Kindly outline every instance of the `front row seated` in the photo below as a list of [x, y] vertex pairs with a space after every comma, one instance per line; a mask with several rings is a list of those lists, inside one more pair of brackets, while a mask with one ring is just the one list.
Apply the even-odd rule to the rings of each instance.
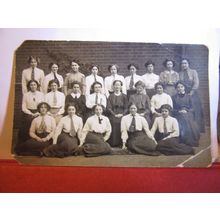
[[[96, 105], [93, 109], [95, 114], [88, 118], [83, 128], [82, 118], [76, 115], [77, 110], [73, 102], [66, 106], [66, 110], [68, 114], [61, 119], [57, 126], [54, 118], [46, 113], [50, 110], [50, 106], [47, 103], [43, 102], [38, 105], [39, 116], [32, 121], [29, 134], [31, 138], [23, 143], [18, 144], [15, 148], [15, 153], [18, 155], [30, 155], [52, 157], [63, 157], [83, 154], [87, 157], [105, 155], [115, 155], [115, 151], [107, 142], [111, 134], [112, 130], [110, 122], [108, 118], [102, 114], [104, 109], [102, 105]], [[177, 120], [170, 116], [171, 106], [167, 104], [161, 105], [161, 116], [156, 118], [150, 131], [149, 126], [145, 118], [141, 116], [137, 113], [137, 108], [135, 104], [131, 103], [129, 106], [129, 114], [122, 117], [121, 124], [121, 138], [123, 143], [119, 155], [122, 151], [128, 153], [149, 155], [156, 156], [161, 154], [170, 155], [177, 155], [194, 154], [194, 150], [193, 147], [183, 142], [180, 143], [179, 134], [179, 126]]]

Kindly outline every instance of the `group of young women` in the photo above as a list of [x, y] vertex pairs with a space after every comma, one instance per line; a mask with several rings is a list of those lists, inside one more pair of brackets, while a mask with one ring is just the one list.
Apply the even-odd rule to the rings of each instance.
[[59, 66], [56, 62], [49, 65], [51, 72], [45, 76], [43, 70], [37, 68], [38, 58], [31, 56], [28, 61], [30, 67], [22, 71], [22, 90], [23, 94], [22, 107], [23, 116], [18, 136], [18, 142], [14, 150], [17, 155], [34, 155], [52, 157], [62, 157], [74, 155], [96, 156], [110, 154], [121, 154], [132, 153], [150, 155], [156, 155], [163, 154], [167, 155], [190, 154], [194, 153], [193, 147], [197, 147], [199, 143], [200, 133], [205, 131], [204, 119], [201, 101], [198, 94], [199, 81], [197, 72], [189, 67], [189, 60], [182, 59], [180, 73], [174, 71], [175, 62], [170, 59], [166, 59], [163, 64], [166, 69], [159, 75], [154, 73], [155, 64], [151, 61], [145, 63], [147, 72], [141, 76], [137, 74], [138, 66], [133, 63], [128, 65], [129, 76], [124, 77], [118, 74], [120, 68], [115, 64], [108, 66], [110, 75], [103, 79], [99, 74], [99, 68], [96, 64], [90, 67], [91, 74], [86, 76], [79, 71], [80, 66], [76, 61], [71, 61], [71, 72], [66, 74], [65, 80], [58, 72]]

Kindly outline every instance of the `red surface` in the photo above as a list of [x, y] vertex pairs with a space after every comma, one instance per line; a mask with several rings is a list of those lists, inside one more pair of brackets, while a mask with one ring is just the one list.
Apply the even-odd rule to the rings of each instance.
[[10, 160], [0, 160], [0, 192], [220, 192], [220, 164], [216, 163], [210, 168], [129, 168], [95, 168], [73, 167], [57, 167], [31, 166], [19, 165], [16, 161]]

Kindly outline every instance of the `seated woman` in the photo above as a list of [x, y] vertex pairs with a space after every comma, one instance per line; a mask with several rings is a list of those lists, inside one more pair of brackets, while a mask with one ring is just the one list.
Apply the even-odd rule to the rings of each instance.
[[155, 117], [161, 116], [160, 109], [160, 107], [164, 104], [168, 104], [172, 107], [173, 107], [173, 103], [171, 98], [168, 94], [164, 93], [164, 85], [161, 83], [159, 82], [155, 84], [155, 89], [157, 94], [153, 95], [153, 97], [151, 99], [151, 111], [153, 115], [153, 121]]
[[20, 127], [18, 135], [19, 141], [23, 141], [22, 142], [26, 141], [29, 137], [29, 131], [31, 124], [32, 120], [36, 117], [39, 116], [39, 113], [37, 109], [37, 106], [39, 103], [44, 101], [44, 94], [41, 92], [37, 90], [39, 86], [38, 82], [35, 80], [30, 80], [27, 85], [28, 91], [28, 92], [23, 95], [22, 104], [22, 113], [23, 111], [22, 120], [21, 127]]
[[87, 119], [87, 120], [82, 131], [82, 134], [80, 143], [80, 147], [85, 155], [86, 156], [88, 157], [97, 156], [109, 154], [111, 153], [111, 148], [107, 141], [111, 135], [111, 131], [112, 131], [110, 122], [108, 118], [102, 115], [103, 111], [103, 106], [102, 106], [98, 104], [93, 107], [93, 109], [95, 114]]
[[107, 113], [108, 113], [112, 128], [112, 131], [111, 136], [109, 140], [110, 145], [113, 147], [118, 147], [122, 145], [120, 134], [120, 131], [121, 119], [123, 115], [127, 114], [128, 102], [127, 97], [126, 95], [122, 93], [122, 83], [120, 80], [116, 80], [113, 82], [114, 92], [115, 93], [110, 94], [110, 95], [107, 102]]
[[93, 111], [92, 110], [94, 106], [98, 104], [104, 106], [106, 109], [107, 101], [106, 96], [101, 92], [102, 90], [102, 84], [98, 82], [94, 82], [91, 87], [92, 89], [92, 93], [86, 97], [86, 107], [88, 108], [87, 117], [92, 115]]
[[81, 118], [76, 115], [76, 108], [73, 103], [69, 103], [66, 107], [66, 111], [68, 112], [68, 115], [63, 117], [60, 121], [55, 131], [53, 141], [53, 145], [48, 146], [48, 147], [43, 150], [45, 156], [50, 157], [60, 157], [60, 158], [73, 155], [77, 153], [78, 151], [78, 147], [79, 139], [81, 136], [81, 132], [83, 127], [83, 123]]
[[179, 81], [176, 85], [177, 94], [176, 95], [172, 97], [173, 101], [173, 113], [175, 118], [177, 118], [179, 124], [180, 132], [180, 139], [181, 143], [184, 143], [188, 145], [196, 147], [199, 143], [200, 133], [199, 128], [195, 120], [194, 116], [194, 112], [191, 95], [187, 94], [186, 93], [185, 88], [186, 88], [185, 84], [183, 82]]
[[65, 95], [61, 92], [58, 91], [59, 83], [57, 80], [52, 80], [49, 82], [49, 86], [51, 90], [51, 92], [47, 93], [45, 96], [45, 101], [49, 104], [51, 108], [49, 114], [54, 117], [57, 125], [60, 119], [61, 119], [64, 113], [65, 97]]
[[15, 151], [16, 154], [21, 155], [29, 155], [42, 156], [44, 148], [45, 148], [52, 144], [52, 138], [54, 134], [54, 131], [56, 127], [56, 123], [54, 118], [48, 115], [47, 113], [50, 109], [50, 107], [47, 102], [42, 102], [38, 104], [37, 108], [40, 115], [37, 117], [32, 121], [29, 133], [31, 139], [28, 139], [27, 141], [16, 146]]
[[148, 95], [145, 94], [145, 85], [142, 81], [138, 81], [135, 83], [136, 93], [136, 94], [130, 96], [129, 101], [129, 103], [133, 103], [135, 104], [137, 108], [137, 112], [139, 115], [144, 117], [147, 121], [150, 126], [151, 124], [151, 115], [150, 100], [148, 96]]
[[86, 90], [85, 95], [88, 96], [91, 92], [91, 86], [92, 86], [94, 82], [100, 82], [102, 84], [102, 88], [101, 90], [102, 94], [106, 93], [104, 91], [104, 81], [102, 77], [98, 75], [99, 71], [99, 69], [98, 65], [93, 64], [90, 69], [91, 72], [92, 73], [85, 78]]
[[156, 150], [156, 146], [157, 144], [151, 132], [150, 132], [148, 124], [144, 117], [140, 116], [137, 112], [137, 108], [135, 104], [131, 103], [133, 104], [130, 104], [129, 109], [130, 114], [127, 115], [122, 117], [121, 124], [121, 137], [123, 144], [122, 149], [127, 149], [133, 153], [149, 155], [159, 155], [159, 154]]
[[151, 129], [151, 132], [155, 137], [158, 143], [157, 146], [157, 151], [161, 152], [162, 154], [169, 155], [177, 155], [194, 154], [194, 151], [192, 147], [182, 143], [179, 143], [179, 128], [178, 123], [176, 119], [170, 116], [170, 112], [172, 111], [172, 107], [167, 104], [165, 104], [160, 107], [161, 112], [161, 116], [156, 118], [153, 125]]
[[165, 88], [165, 92], [171, 96], [171, 97], [176, 94], [175, 85], [178, 80], [179, 82], [179, 74], [173, 70], [174, 66], [175, 66], [175, 62], [171, 59], [167, 59], [163, 62], [163, 67], [164, 65], [165, 69], [160, 75], [160, 82], [164, 84]]
[[71, 94], [67, 95], [65, 99], [65, 106], [66, 106], [71, 103], [75, 103], [74, 104], [77, 109], [77, 115], [82, 118], [84, 119], [85, 118], [86, 108], [86, 101], [85, 96], [81, 94], [80, 89], [81, 86], [79, 82], [75, 81], [72, 84], [72, 90]]

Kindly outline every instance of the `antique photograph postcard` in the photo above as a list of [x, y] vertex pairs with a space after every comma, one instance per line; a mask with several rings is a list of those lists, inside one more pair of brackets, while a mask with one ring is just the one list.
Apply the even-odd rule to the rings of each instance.
[[14, 116], [12, 146], [11, 152], [16, 160], [24, 164], [64, 166], [130, 167], [208, 167], [211, 163], [210, 114], [208, 64], [209, 50], [205, 45], [193, 44], [170, 44], [123, 42], [89, 41], [63, 41], [25, 40], [15, 52]]

